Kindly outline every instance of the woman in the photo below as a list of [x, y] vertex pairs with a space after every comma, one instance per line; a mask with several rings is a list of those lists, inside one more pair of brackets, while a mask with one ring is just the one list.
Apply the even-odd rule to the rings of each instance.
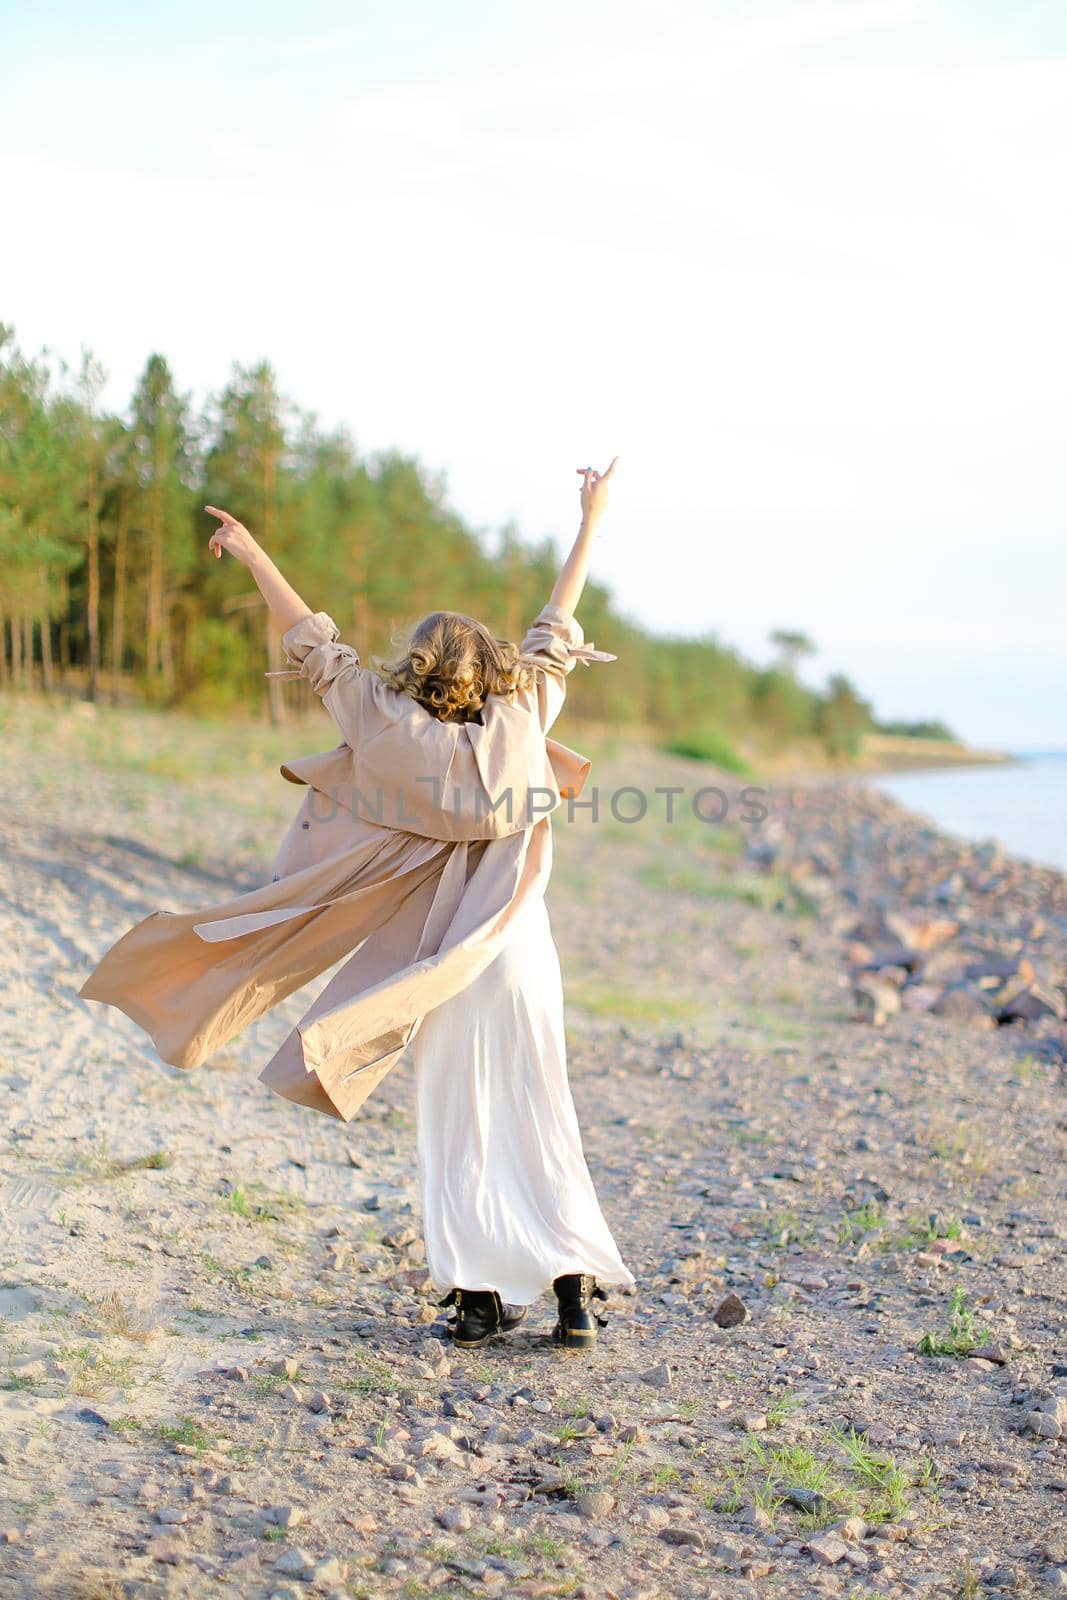
[[244, 526], [222, 509], [206, 508], [220, 523], [209, 543], [217, 558], [226, 551], [249, 569], [282, 633], [286, 652], [332, 713], [343, 741], [334, 751], [282, 765], [283, 775], [309, 788], [275, 862], [270, 885], [204, 914], [149, 916], [114, 946], [79, 993], [119, 1006], [149, 1031], [165, 1061], [196, 1066], [245, 1024], [346, 954], [352, 953], [260, 1076], [281, 1095], [348, 1120], [410, 1043], [416, 1071], [417, 1144], [428, 1271], [456, 1308], [455, 1344], [471, 1349], [515, 1325], [550, 1284], [557, 1297], [556, 1341], [570, 1348], [590, 1348], [596, 1340], [598, 1283], [633, 1284], [599, 1206], [587, 1167], [567, 1076], [560, 971], [543, 896], [551, 865], [550, 811], [579, 794], [590, 764], [546, 736], [564, 704], [566, 677], [578, 661], [615, 659], [585, 643], [573, 614], [585, 584], [592, 536], [606, 503], [614, 461], [604, 474], [582, 469], [582, 525], [549, 599], [519, 649], [463, 614], [436, 611], [415, 625], [402, 656], [368, 673], [326, 612], [313, 613]]

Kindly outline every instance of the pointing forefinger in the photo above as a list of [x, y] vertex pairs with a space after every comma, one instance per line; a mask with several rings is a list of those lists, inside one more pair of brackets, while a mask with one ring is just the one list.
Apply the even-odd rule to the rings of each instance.
[[204, 508], [207, 513], [217, 518], [224, 523], [230, 525], [234, 524], [236, 520], [232, 515], [222, 509], [207, 505]]

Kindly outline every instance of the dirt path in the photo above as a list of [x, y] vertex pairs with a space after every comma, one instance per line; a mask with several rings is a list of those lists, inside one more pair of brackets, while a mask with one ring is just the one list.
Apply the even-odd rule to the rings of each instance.
[[[855, 798], [856, 839], [803, 895], [766, 851], [762, 876], [739, 852], [741, 835], [685, 824], [560, 823], [550, 909], [565, 972], [573, 1086], [598, 1192], [639, 1288], [614, 1300], [593, 1358], [554, 1350], [548, 1299], [516, 1334], [466, 1358], [452, 1353], [422, 1265], [415, 1192], [411, 1076], [402, 1065], [348, 1128], [272, 1097], [254, 1075], [308, 999], [291, 1000], [203, 1070], [166, 1069], [127, 1019], [73, 997], [103, 947], [149, 910], [210, 905], [260, 876], [295, 802], [292, 788], [264, 777], [262, 801], [238, 803], [236, 780], [189, 784], [101, 758], [101, 725], [65, 712], [55, 742], [6, 765], [0, 1080], [8, 1136], [0, 1154], [0, 1593], [17, 1597], [391, 1595], [784, 1597], [1067, 1593], [1063, 1072], [1054, 1029], [979, 1028], [903, 1007], [878, 1028], [858, 1020], [841, 931], [863, 910], [886, 827]], [[1012, 902], [1061, 940], [1061, 888], [1014, 889]], [[695, 782], [694, 768], [643, 758], [641, 785]], [[604, 752], [600, 783], [634, 782], [632, 756]], [[732, 1290], [748, 1320], [724, 1329], [712, 1317]], [[28, 731], [15, 707], [4, 735]], [[923, 1335], [953, 1354], [921, 1354]], [[911, 826], [894, 813], [904, 856]]]

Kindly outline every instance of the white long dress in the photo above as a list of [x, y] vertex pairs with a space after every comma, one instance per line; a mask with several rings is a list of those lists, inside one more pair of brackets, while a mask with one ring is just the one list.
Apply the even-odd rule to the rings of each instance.
[[[470, 986], [426, 1015], [413, 1043], [416, 1090], [417, 1149], [427, 1267], [439, 1288], [496, 1289], [505, 1303], [530, 1305], [562, 1274], [591, 1273], [604, 1285], [633, 1284], [634, 1277], [623, 1261], [600, 1206], [585, 1156], [567, 1071], [561, 970], [544, 898], [536, 898], [517, 917], [508, 945]], [[551, 724], [563, 703], [565, 685], [547, 675]]]

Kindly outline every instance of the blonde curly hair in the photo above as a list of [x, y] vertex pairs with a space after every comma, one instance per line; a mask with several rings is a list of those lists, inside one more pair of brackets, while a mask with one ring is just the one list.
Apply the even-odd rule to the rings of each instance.
[[375, 663], [385, 682], [416, 700], [442, 722], [463, 722], [475, 720], [490, 694], [510, 696], [533, 685], [534, 670], [522, 662], [517, 645], [493, 636], [482, 623], [462, 614], [437, 610], [415, 624], [397, 656]]

